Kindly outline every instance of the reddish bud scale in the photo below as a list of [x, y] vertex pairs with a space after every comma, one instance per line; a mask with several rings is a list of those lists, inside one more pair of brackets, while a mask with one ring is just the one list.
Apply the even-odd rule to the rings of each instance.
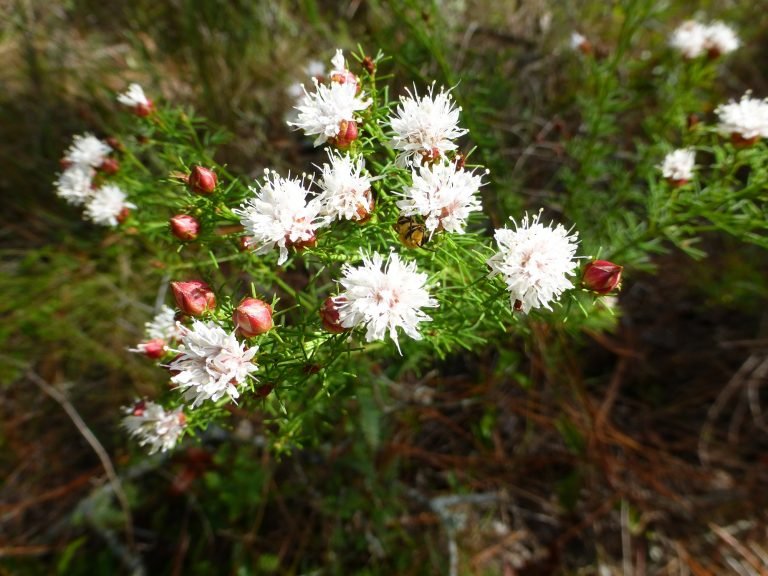
[[376, 70], [376, 64], [370, 56], [367, 56], [363, 59], [362, 64], [363, 68], [371, 75], [375, 74]]
[[116, 218], [118, 222], [118, 223], [122, 224], [126, 221], [130, 214], [130, 210], [128, 207], [124, 207], [117, 216]]
[[683, 186], [689, 182], [689, 180], [687, 179], [680, 179], [668, 178], [667, 180], [672, 187], [678, 188]]
[[620, 284], [623, 267], [608, 261], [597, 260], [587, 264], [584, 270], [583, 279], [583, 283], [586, 288], [599, 294], [608, 294]]
[[358, 137], [358, 129], [355, 121], [345, 121], [340, 122], [340, 128], [338, 133], [331, 143], [340, 149], [347, 149]]
[[216, 174], [210, 169], [200, 166], [194, 166], [187, 178], [187, 183], [190, 190], [195, 193], [202, 194], [210, 194], [214, 192], [218, 183]]
[[328, 297], [324, 302], [320, 309], [319, 313], [323, 327], [327, 331], [335, 334], [339, 334], [349, 330], [343, 327], [340, 322], [340, 315], [337, 307], [338, 303], [342, 301], [339, 297]]
[[286, 245], [292, 247], [298, 251], [311, 247], [315, 247], [317, 243], [317, 239], [313, 232], [312, 237], [306, 240], [293, 241], [286, 237]]
[[139, 104], [133, 107], [132, 111], [136, 116], [141, 117], [146, 117], [150, 115], [154, 110], [154, 105], [152, 101], [148, 99], [146, 104]]
[[108, 175], [112, 175], [118, 172], [120, 167], [119, 161], [114, 158], [106, 158], [99, 167], [98, 170], [104, 174]]
[[261, 300], [254, 298], [245, 298], [234, 311], [233, 316], [233, 322], [242, 335], [249, 338], [268, 332], [273, 327], [272, 310], [270, 305]]
[[200, 230], [200, 224], [198, 220], [189, 215], [181, 214], [172, 217], [169, 221], [170, 228], [173, 235], [181, 241], [189, 241], [194, 240], [198, 237]]
[[201, 281], [194, 280], [185, 282], [171, 282], [171, 286], [178, 308], [186, 314], [193, 316], [200, 316], [205, 312], [216, 308], [216, 299], [212, 290], [209, 285]]
[[134, 406], [132, 410], [132, 415], [135, 416], [139, 416], [139, 417], [143, 415], [146, 409], [146, 402], [143, 400], [139, 400]]
[[738, 133], [732, 133], [731, 136], [731, 141], [733, 145], [740, 148], [744, 148], [752, 146], [758, 142], [761, 136], [755, 136], [747, 138]]

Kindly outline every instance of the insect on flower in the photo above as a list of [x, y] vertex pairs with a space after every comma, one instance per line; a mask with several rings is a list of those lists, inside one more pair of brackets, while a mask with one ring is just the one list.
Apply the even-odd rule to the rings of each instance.
[[411, 216], [405, 216], [401, 215], [397, 221], [393, 228], [397, 232], [400, 242], [408, 248], [419, 248], [424, 246], [428, 240], [426, 226]]

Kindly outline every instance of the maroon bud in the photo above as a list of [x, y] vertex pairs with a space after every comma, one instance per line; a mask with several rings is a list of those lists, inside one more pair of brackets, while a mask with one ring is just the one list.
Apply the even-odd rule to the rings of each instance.
[[114, 158], [106, 158], [98, 168], [98, 170], [104, 174], [110, 175], [114, 174], [118, 172], [120, 167], [118, 160]]
[[209, 285], [201, 281], [195, 280], [183, 282], [171, 282], [171, 286], [178, 308], [186, 314], [193, 316], [198, 316], [209, 310], [216, 309], [216, 299], [214, 294]]
[[118, 222], [118, 223], [122, 224], [126, 221], [130, 214], [130, 209], [127, 207], [123, 207], [119, 214], [118, 214], [116, 218]]
[[586, 288], [599, 294], [607, 294], [619, 286], [623, 267], [608, 261], [601, 260], [597, 260], [587, 264], [584, 270], [583, 279], [583, 283]]
[[245, 298], [234, 311], [233, 316], [233, 322], [243, 336], [250, 338], [267, 332], [273, 327], [272, 310], [271, 306], [263, 301], [255, 298]]
[[336, 334], [342, 333], [349, 329], [342, 326], [340, 322], [340, 315], [338, 309], [338, 304], [342, 303], [347, 300], [343, 297], [328, 297], [322, 305], [319, 312], [323, 328], [329, 332]]
[[343, 120], [340, 124], [340, 129], [336, 136], [332, 139], [332, 143], [339, 149], [347, 149], [358, 137], [358, 130], [356, 122]]
[[697, 126], [700, 122], [701, 121], [698, 115], [694, 113], [690, 113], [692, 114], [689, 114], [686, 120], [687, 127], [690, 131], [691, 130]]
[[140, 343], [137, 348], [148, 358], [153, 359], [159, 359], [163, 357], [165, 353], [166, 347], [164, 340], [159, 338], [156, 338], [143, 343]]
[[260, 386], [256, 389], [256, 393], [257, 397], [261, 398], [265, 398], [271, 393], [275, 386], [271, 384], [265, 384]]
[[110, 136], [105, 139], [105, 141], [113, 150], [118, 151], [123, 151], [124, 148], [121, 142], [114, 136]]
[[169, 221], [172, 234], [181, 241], [189, 241], [194, 240], [198, 237], [200, 229], [200, 225], [199, 221], [190, 215], [181, 214], [171, 217]]
[[369, 74], [373, 75], [376, 70], [376, 64], [370, 56], [365, 56], [362, 62], [363, 67]]
[[150, 115], [154, 110], [154, 105], [151, 99], [147, 99], [146, 103], [141, 103], [134, 106], [132, 110], [135, 115], [139, 117], [146, 117]]
[[191, 191], [200, 194], [210, 194], [214, 192], [217, 186], [217, 175], [211, 170], [202, 166], [196, 165], [192, 169], [187, 179], [188, 186]]
[[59, 161], [60, 168], [63, 170], [67, 170], [69, 168], [73, 165], [72, 161], [67, 158], [61, 158]]

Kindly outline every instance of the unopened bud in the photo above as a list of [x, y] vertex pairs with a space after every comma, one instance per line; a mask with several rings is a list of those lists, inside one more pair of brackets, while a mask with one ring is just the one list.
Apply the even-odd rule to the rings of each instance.
[[212, 170], [198, 165], [193, 167], [188, 177], [187, 181], [190, 191], [200, 194], [210, 194], [214, 192], [217, 186], [217, 176]]
[[121, 224], [125, 222], [128, 218], [130, 214], [130, 209], [127, 207], [123, 207], [119, 214], [116, 216], [116, 220]]
[[338, 304], [343, 303], [346, 299], [342, 297], [328, 297], [323, 303], [319, 311], [323, 328], [329, 332], [336, 334], [345, 332], [347, 328], [343, 327], [340, 322], [340, 315], [338, 309]]
[[150, 115], [154, 110], [154, 105], [151, 99], [146, 99], [146, 103], [140, 103], [134, 106], [132, 110], [135, 115], [139, 117], [146, 117]]
[[366, 56], [362, 61], [362, 65], [365, 70], [371, 75], [375, 74], [376, 68], [376, 64], [370, 56]]
[[354, 120], [350, 121], [343, 120], [340, 124], [340, 128], [338, 133], [335, 138], [333, 138], [332, 142], [338, 149], [347, 149], [358, 137], [358, 130], [356, 122]]
[[587, 264], [584, 270], [583, 279], [583, 283], [586, 288], [600, 294], [607, 294], [619, 286], [623, 267], [608, 261], [601, 260], [597, 260]]
[[143, 416], [146, 409], [146, 400], [138, 400], [136, 402], [131, 410], [131, 414], [138, 417]]
[[255, 298], [245, 298], [234, 311], [233, 316], [233, 322], [243, 336], [250, 338], [267, 332], [273, 327], [272, 310], [271, 306], [263, 301]]
[[164, 356], [166, 349], [166, 345], [164, 339], [156, 338], [139, 344], [136, 348], [140, 351], [148, 358], [153, 359], [159, 359]]
[[118, 160], [114, 158], [106, 158], [98, 168], [98, 170], [104, 174], [110, 175], [114, 174], [118, 172], [120, 167]]
[[198, 237], [200, 229], [200, 224], [198, 220], [192, 216], [184, 214], [180, 214], [172, 217], [169, 221], [172, 234], [181, 241], [189, 241], [194, 240]]
[[186, 314], [193, 316], [198, 316], [207, 311], [215, 309], [216, 305], [216, 298], [210, 286], [204, 282], [196, 280], [183, 282], [171, 282], [171, 286], [178, 308]]

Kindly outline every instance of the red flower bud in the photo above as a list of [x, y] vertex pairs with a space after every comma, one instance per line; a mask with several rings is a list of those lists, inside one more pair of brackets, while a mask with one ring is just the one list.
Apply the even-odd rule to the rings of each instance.
[[623, 267], [608, 261], [601, 260], [597, 260], [587, 264], [584, 270], [583, 279], [583, 283], [586, 288], [600, 294], [606, 294], [612, 291], [620, 284]]
[[66, 170], [72, 166], [72, 161], [66, 158], [61, 158], [59, 161], [60, 168], [63, 170]]
[[345, 301], [344, 297], [328, 297], [324, 302], [320, 309], [320, 315], [323, 328], [329, 332], [336, 334], [342, 333], [349, 329], [343, 327], [340, 322], [340, 316], [337, 305]]
[[146, 117], [150, 115], [154, 110], [154, 105], [152, 101], [148, 98], [146, 104], [142, 103], [137, 105], [132, 108], [134, 114], [139, 117]]
[[130, 214], [130, 209], [127, 207], [123, 207], [119, 214], [118, 214], [116, 218], [118, 222], [118, 223], [122, 224], [126, 221]]
[[137, 347], [147, 358], [154, 359], [159, 359], [163, 357], [165, 353], [166, 347], [164, 340], [157, 338], [139, 344]]
[[114, 150], [120, 152], [124, 150], [123, 144], [114, 136], [110, 136], [105, 139], [105, 142]]
[[738, 148], [742, 148], [751, 147], [759, 141], [760, 135], [747, 138], [738, 133], [731, 133], [731, 141], [734, 146]]
[[200, 225], [199, 221], [190, 215], [181, 214], [172, 217], [169, 221], [172, 234], [181, 241], [187, 241], [194, 240], [198, 237], [200, 229]]
[[210, 194], [214, 192], [217, 186], [217, 176], [213, 171], [207, 168], [198, 165], [193, 167], [187, 179], [188, 186], [191, 191], [200, 194]]
[[368, 73], [372, 75], [376, 72], [376, 64], [370, 56], [366, 56], [362, 62], [363, 69], [364, 67]]
[[178, 308], [186, 314], [193, 316], [198, 316], [209, 310], [215, 309], [216, 305], [216, 299], [214, 294], [209, 285], [201, 281], [195, 280], [183, 282], [171, 282], [171, 286]]
[[99, 167], [98, 170], [105, 174], [110, 175], [114, 174], [118, 172], [120, 167], [118, 160], [114, 158], [106, 158]]
[[340, 123], [340, 129], [336, 136], [332, 139], [332, 143], [339, 149], [346, 149], [358, 138], [358, 129], [355, 121], [347, 121], [345, 120]]
[[233, 322], [243, 336], [250, 338], [267, 332], [273, 327], [272, 312], [271, 306], [261, 300], [254, 298], [245, 298], [234, 311], [233, 316]]

